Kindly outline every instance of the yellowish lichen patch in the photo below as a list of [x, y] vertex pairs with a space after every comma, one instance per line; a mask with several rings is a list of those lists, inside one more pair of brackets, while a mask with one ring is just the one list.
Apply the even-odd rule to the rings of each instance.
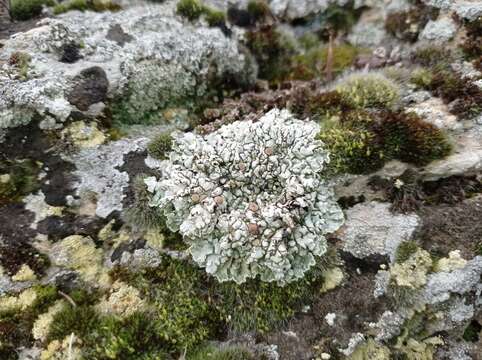
[[331, 268], [324, 271], [322, 275], [324, 280], [324, 282], [321, 291], [324, 292], [331, 290], [335, 288], [342, 283], [344, 277], [343, 273], [341, 269], [337, 267], [333, 268]]
[[74, 334], [67, 336], [61, 343], [58, 339], [53, 341], [48, 344], [47, 349], [43, 350], [40, 356], [40, 360], [78, 360], [82, 359], [82, 354], [79, 346], [78, 345], [78, 339]]
[[412, 338], [405, 341], [401, 344], [399, 343], [394, 347], [401, 350], [407, 360], [434, 360], [433, 354], [436, 347], [444, 344], [443, 340], [439, 337], [432, 337], [426, 339], [422, 341], [418, 341]]
[[96, 123], [94, 122], [87, 124], [83, 121], [74, 122], [62, 131], [62, 138], [70, 138], [73, 143], [77, 146], [81, 148], [95, 147], [105, 142], [106, 138], [103, 132], [98, 129]]
[[102, 299], [97, 306], [98, 310], [102, 313], [109, 314], [113, 314], [121, 316], [128, 316], [144, 308], [146, 304], [143, 299], [141, 299], [139, 290], [129, 285], [119, 281], [116, 281], [112, 286], [110, 294]]
[[37, 294], [34, 288], [29, 288], [20, 293], [18, 296], [6, 296], [0, 297], [0, 312], [12, 311], [13, 310], [22, 311], [33, 305], [37, 298]]
[[0, 183], [5, 184], [10, 182], [11, 178], [10, 174], [3, 174], [1, 175], [0, 176]]
[[112, 219], [109, 223], [104, 226], [98, 233], [98, 238], [99, 240], [104, 242], [110, 239], [115, 236], [115, 232], [112, 230], [115, 223], [115, 219]]
[[437, 272], [442, 272], [440, 271], [448, 272], [459, 269], [464, 268], [467, 262], [466, 260], [462, 258], [459, 250], [455, 250], [450, 252], [448, 258], [443, 258], [437, 261], [433, 269]]
[[422, 287], [427, 282], [427, 273], [432, 265], [432, 260], [429, 253], [425, 250], [419, 248], [416, 252], [411, 255], [406, 261], [401, 264], [397, 263], [392, 266], [390, 270], [391, 280], [398, 286], [416, 289]]
[[52, 323], [55, 315], [63, 309], [65, 305], [65, 300], [58, 300], [55, 304], [50, 307], [49, 308], [46, 313], [41, 314], [33, 324], [32, 333], [34, 339], [38, 340], [45, 341]]
[[12, 280], [15, 281], [34, 281], [37, 279], [35, 274], [33, 270], [26, 264], [23, 264], [16, 274], [12, 276]]
[[151, 247], [155, 249], [160, 250], [163, 248], [165, 236], [162, 233], [156, 230], [148, 230], [144, 236], [144, 238]]
[[103, 267], [103, 254], [102, 250], [97, 248], [91, 238], [78, 235], [72, 235], [53, 245], [49, 253], [52, 254], [51, 259], [52, 263], [56, 265], [72, 269], [78, 271], [81, 277], [87, 282], [99, 284], [102, 288], [109, 285], [109, 278], [107, 269]]
[[358, 346], [352, 354], [347, 359], [354, 360], [390, 360], [390, 350], [386, 346], [376, 343], [374, 340], [370, 339], [368, 341]]

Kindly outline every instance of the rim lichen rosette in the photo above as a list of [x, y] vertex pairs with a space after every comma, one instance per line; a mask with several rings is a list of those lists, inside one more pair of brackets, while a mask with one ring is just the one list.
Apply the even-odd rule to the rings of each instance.
[[258, 122], [242, 121], [233, 123], [205, 136], [189, 133], [180, 134], [175, 138], [170, 158], [162, 163], [163, 175], [159, 180], [152, 178], [145, 179], [149, 189], [154, 194], [150, 205], [162, 207], [170, 229], [181, 233], [188, 244], [193, 260], [220, 281], [234, 281], [240, 284], [259, 275], [262, 281], [275, 281], [282, 284], [301, 278], [308, 269], [315, 264], [315, 258], [326, 253], [327, 244], [324, 235], [338, 229], [344, 221], [343, 213], [334, 199], [332, 189], [320, 175], [330, 156], [323, 147], [323, 143], [315, 139], [320, 127], [314, 122], [297, 120], [288, 111], [275, 109], [266, 114]]

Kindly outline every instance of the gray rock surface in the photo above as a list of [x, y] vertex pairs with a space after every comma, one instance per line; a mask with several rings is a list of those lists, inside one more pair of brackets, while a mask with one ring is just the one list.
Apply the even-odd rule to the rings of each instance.
[[[61, 123], [75, 110], [84, 110], [89, 101], [69, 103], [69, 94], [78, 90], [78, 77], [87, 69], [95, 66], [104, 69], [109, 84], [107, 96], [110, 100], [120, 98], [124, 99], [120, 114], [134, 122], [145, 120], [158, 120], [160, 110], [178, 106], [180, 101], [192, 100], [206, 95], [212, 82], [228, 77], [237, 81], [240, 86], [254, 82], [257, 68], [242, 51], [235, 40], [227, 38], [220, 29], [183, 24], [182, 19], [175, 15], [175, 1], [163, 4], [131, 7], [115, 13], [69, 12], [56, 19], [43, 19], [37, 27], [27, 32], [18, 34], [6, 41], [0, 56], [0, 129], [17, 126], [28, 121], [36, 113], [50, 117]], [[18, 69], [8, 63], [10, 56], [17, 51], [29, 54], [31, 59], [28, 68], [26, 79], [19, 79]], [[68, 44], [76, 44], [80, 49], [81, 59], [73, 63], [60, 62], [63, 50]]]
[[457, 26], [453, 20], [449, 17], [443, 17], [434, 21], [429, 21], [423, 30], [420, 35], [420, 39], [441, 44], [451, 40], [454, 36], [457, 30]]
[[372, 255], [387, 255], [393, 262], [395, 253], [400, 243], [409, 239], [419, 224], [419, 219], [417, 215], [413, 214], [408, 215], [396, 214], [391, 213], [389, 209], [390, 204], [377, 202], [371, 202], [358, 204], [346, 211], [346, 220], [344, 225], [338, 232], [340, 238], [343, 242], [343, 250], [348, 252], [358, 258], [363, 258]]

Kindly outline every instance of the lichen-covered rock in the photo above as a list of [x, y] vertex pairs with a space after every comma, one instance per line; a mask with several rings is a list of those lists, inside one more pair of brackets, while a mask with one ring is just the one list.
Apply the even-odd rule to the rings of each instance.
[[403, 215], [390, 212], [390, 204], [377, 202], [370, 202], [358, 204], [346, 211], [346, 220], [345, 225], [339, 230], [339, 236], [344, 243], [343, 249], [358, 258], [363, 258], [372, 255], [386, 255], [393, 261], [395, 257], [395, 253], [400, 243], [404, 241], [409, 240], [419, 223], [419, 217], [414, 214]]
[[343, 221], [343, 213], [335, 202], [330, 187], [319, 175], [330, 158], [320, 141], [314, 139], [319, 129], [317, 124], [294, 119], [288, 111], [272, 110], [257, 122], [241, 121], [226, 126], [204, 137], [190, 133], [179, 136], [175, 139], [170, 159], [165, 161], [163, 177], [157, 182], [153, 177], [145, 181], [154, 195], [151, 205], [161, 207], [166, 214], [168, 226], [173, 230], [179, 230], [187, 242], [191, 245], [189, 250], [194, 260], [221, 281], [233, 280], [240, 283], [259, 274], [262, 280], [284, 283], [300, 278], [315, 262], [315, 257], [323, 254], [326, 250], [325, 234], [337, 230]]
[[146, 138], [138, 138], [136, 139], [123, 139], [100, 146], [85, 148], [69, 157], [69, 160], [76, 165], [75, 175], [78, 180], [75, 187], [78, 195], [82, 198], [86, 198], [90, 194], [94, 194], [95, 198], [95, 214], [103, 218], [107, 217], [115, 210], [121, 211], [123, 207], [122, 202], [125, 196], [124, 189], [128, 187], [129, 183], [129, 177], [128, 173], [119, 169], [124, 163], [124, 156], [132, 152], [136, 152], [144, 150], [149, 140]]
[[[117, 12], [93, 13], [70, 12], [54, 19], [43, 19], [39, 26], [27, 32], [17, 34], [5, 42], [0, 55], [0, 63], [5, 64], [0, 69], [0, 129], [18, 126], [27, 122], [37, 113], [53, 119], [59, 123], [64, 122], [72, 111], [85, 111], [94, 103], [121, 99], [122, 105], [115, 114], [130, 122], [158, 119], [160, 110], [177, 105], [186, 104], [206, 95], [212, 83], [222, 83], [226, 79], [243, 86], [253, 83], [256, 77], [256, 66], [240, 48], [235, 40], [227, 38], [218, 28], [195, 27], [183, 24], [175, 15], [175, 4], [170, 2], [165, 4], [151, 4], [147, 6], [136, 6]], [[8, 62], [11, 53], [23, 51], [31, 57], [27, 79], [16, 79], [13, 73], [15, 69]], [[132, 40], [121, 45], [117, 41], [106, 38], [110, 29], [119, 23]], [[78, 47], [81, 59], [73, 63], [60, 62], [65, 47], [73, 44]]]
[[441, 44], [446, 42], [453, 38], [456, 32], [457, 28], [456, 24], [452, 19], [447, 17], [448, 18], [443, 18], [433, 21], [429, 21], [420, 35], [421, 39]]

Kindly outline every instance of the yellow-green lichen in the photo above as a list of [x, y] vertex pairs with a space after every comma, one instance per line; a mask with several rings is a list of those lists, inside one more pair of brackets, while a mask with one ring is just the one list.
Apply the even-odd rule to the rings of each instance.
[[51, 260], [53, 264], [78, 271], [83, 280], [90, 283], [96, 283], [103, 287], [108, 286], [109, 282], [107, 271], [103, 266], [103, 254], [102, 250], [97, 248], [91, 238], [78, 235], [72, 235], [53, 245], [50, 253], [53, 255]]
[[383, 345], [376, 342], [371, 338], [364, 343], [358, 346], [352, 354], [347, 358], [350, 360], [391, 360], [391, 354], [389, 348]]
[[143, 299], [141, 299], [139, 290], [127, 284], [117, 280], [112, 286], [110, 290], [110, 294], [101, 299], [100, 303], [96, 306], [100, 313], [118, 315], [123, 317], [131, 315], [136, 312], [143, 310], [147, 304]]
[[12, 276], [12, 280], [15, 281], [34, 281], [37, 279], [35, 274], [33, 270], [26, 264], [23, 264], [20, 268], [17, 273]]
[[83, 121], [76, 121], [71, 124], [67, 127], [61, 132], [62, 137], [70, 139], [75, 146], [82, 148], [94, 147], [100, 145], [106, 141], [106, 137], [103, 132], [99, 130], [95, 122], [87, 124]]
[[390, 270], [391, 279], [396, 286], [405, 287], [412, 289], [418, 289], [427, 283], [427, 274], [432, 266], [432, 260], [430, 254], [425, 250], [419, 248], [412, 254], [411, 254], [407, 260], [401, 263], [395, 263]]
[[435, 264], [434, 271], [438, 272], [443, 271], [448, 272], [463, 268], [466, 266], [467, 261], [461, 257], [460, 250], [449, 251], [449, 257], [439, 259]]
[[47, 312], [39, 315], [39, 316], [33, 325], [32, 332], [34, 339], [42, 341], [45, 341], [48, 335], [50, 327], [54, 319], [54, 316], [58, 313], [64, 308], [65, 304], [65, 300], [57, 300], [52, 306], [48, 308]]

